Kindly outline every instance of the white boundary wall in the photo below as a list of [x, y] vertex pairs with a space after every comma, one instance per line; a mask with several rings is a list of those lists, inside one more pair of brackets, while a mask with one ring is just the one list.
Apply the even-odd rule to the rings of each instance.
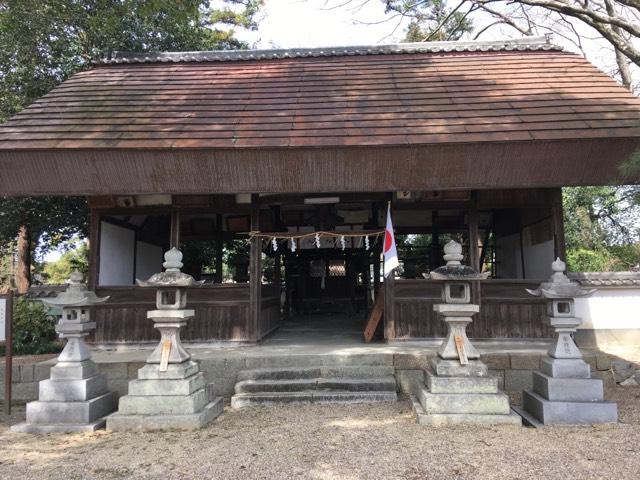
[[640, 287], [619, 287], [617, 288], [603, 288], [598, 290], [591, 296], [576, 299], [576, 315], [582, 318], [583, 322], [581, 329], [640, 329]]

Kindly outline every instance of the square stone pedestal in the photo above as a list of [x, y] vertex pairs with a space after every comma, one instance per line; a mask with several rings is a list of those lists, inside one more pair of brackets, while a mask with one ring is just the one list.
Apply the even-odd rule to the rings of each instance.
[[519, 416], [511, 411], [508, 396], [499, 390], [497, 377], [488, 377], [488, 367], [479, 360], [471, 360], [468, 365], [462, 365], [456, 360], [445, 360], [439, 358], [432, 360], [432, 371], [426, 373], [427, 385], [418, 390], [416, 396], [412, 398], [413, 406], [420, 424], [436, 426], [455, 424], [473, 424], [496, 425], [500, 424], [521, 425], [521, 420]]
[[223, 398], [215, 397], [213, 384], [206, 384], [204, 373], [200, 372], [198, 363], [189, 360], [178, 364], [169, 364], [167, 371], [161, 372], [158, 364], [147, 364], [138, 371], [138, 378], [129, 382], [128, 395], [120, 398], [118, 412], [107, 417], [107, 430], [147, 430], [178, 429], [189, 430], [202, 428], [222, 413], [223, 407]]
[[80, 362], [68, 363], [60, 362], [51, 368], [50, 378], [39, 382], [39, 400], [26, 404], [26, 422], [11, 427], [11, 431], [15, 432], [38, 433], [91, 431], [101, 428], [105, 425], [105, 416], [116, 410], [117, 402], [117, 393], [107, 391], [106, 378], [100, 374], [94, 362], [90, 360]]
[[533, 371], [533, 390], [523, 391], [522, 407], [517, 410], [527, 425], [538, 427], [545, 425], [589, 425], [599, 423], [617, 423], [617, 404], [604, 401], [604, 389], [602, 379], [590, 378], [590, 367], [581, 359], [559, 359], [548, 357], [542, 361], [542, 371]]

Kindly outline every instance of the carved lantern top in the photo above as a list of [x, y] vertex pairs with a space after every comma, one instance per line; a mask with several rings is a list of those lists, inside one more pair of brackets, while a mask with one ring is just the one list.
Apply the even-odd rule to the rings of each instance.
[[71, 273], [66, 290], [60, 293], [55, 297], [42, 299], [43, 303], [56, 307], [64, 308], [87, 307], [92, 305], [105, 303], [110, 297], [98, 297], [93, 291], [89, 291], [83, 281], [83, 275], [77, 270]]
[[480, 273], [471, 267], [460, 263], [463, 258], [462, 251], [462, 245], [454, 240], [450, 240], [444, 247], [444, 258], [446, 265], [434, 269], [430, 274], [430, 278], [436, 280], [450, 280], [454, 281], [467, 280], [481, 280], [488, 278], [489, 272], [484, 273]]
[[147, 281], [136, 279], [136, 284], [142, 287], [167, 288], [181, 288], [193, 286], [200, 286], [205, 281], [196, 281], [192, 276], [180, 271], [183, 265], [182, 261], [183, 253], [173, 246], [169, 251], [165, 252], [164, 256], [165, 262], [162, 264], [166, 271], [154, 274]]
[[596, 289], [585, 289], [577, 282], [571, 280], [565, 275], [566, 264], [559, 257], [551, 265], [553, 272], [549, 281], [541, 283], [539, 287], [535, 290], [527, 289], [527, 292], [535, 296], [553, 299], [567, 299], [586, 296], [590, 295], [596, 291]]

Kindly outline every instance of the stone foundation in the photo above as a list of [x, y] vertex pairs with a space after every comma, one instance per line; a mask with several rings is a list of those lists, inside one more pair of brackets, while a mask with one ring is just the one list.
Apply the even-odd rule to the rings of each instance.
[[[316, 366], [327, 362], [328, 355], [273, 355], [255, 356], [225, 355], [223, 350], [210, 357], [199, 355], [196, 349], [196, 356], [207, 383], [215, 383], [216, 394], [228, 400], [233, 394], [239, 371], [253, 368], [290, 366]], [[541, 348], [537, 353], [490, 353], [481, 355], [481, 359], [489, 369], [489, 376], [497, 377], [498, 387], [508, 393], [514, 402], [519, 404], [522, 391], [533, 388], [533, 371], [540, 369], [542, 359], [546, 357], [546, 349]], [[340, 361], [347, 365], [358, 365], [360, 359], [365, 359], [369, 363], [394, 367], [399, 393], [409, 394], [413, 382], [421, 378], [424, 383], [424, 372], [436, 351], [424, 354], [404, 353], [380, 353], [341, 355]], [[143, 351], [139, 359], [131, 359], [132, 355], [128, 352], [124, 354], [112, 353], [107, 363], [101, 358], [97, 359], [99, 371], [107, 377], [107, 388], [122, 396], [128, 394], [128, 381], [137, 378], [137, 371], [145, 365], [144, 359], [149, 351]], [[22, 364], [13, 366], [13, 399], [19, 401], [29, 401], [37, 399], [38, 391], [38, 381], [49, 378], [49, 370], [54, 362], [47, 361], [36, 364]], [[616, 384], [612, 367], [617, 357], [598, 351], [583, 350], [584, 360], [590, 365], [592, 377], [603, 379], [605, 388]], [[4, 365], [0, 365], [0, 378], [4, 379]], [[0, 394], [4, 393], [4, 381], [0, 381]], [[118, 361], [119, 356], [130, 359]]]

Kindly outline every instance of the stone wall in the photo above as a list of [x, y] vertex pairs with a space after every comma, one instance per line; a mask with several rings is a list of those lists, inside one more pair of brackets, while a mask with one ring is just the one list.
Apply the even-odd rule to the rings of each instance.
[[[332, 363], [332, 356], [325, 356], [321, 359], [318, 355], [299, 356], [252, 356], [218, 357], [199, 360], [208, 381], [215, 384], [217, 394], [229, 399], [233, 393], [237, 374], [240, 370], [256, 368], [283, 367], [301, 367]], [[532, 371], [539, 368], [543, 353], [494, 353], [482, 355], [482, 360], [489, 366], [491, 373], [499, 378], [499, 385], [517, 402], [522, 390], [532, 388]], [[428, 368], [432, 352], [428, 354], [399, 354], [385, 353], [366, 355], [366, 360], [356, 355], [348, 356], [348, 365], [358, 365], [360, 360], [370, 364], [395, 366], [399, 393], [410, 393], [412, 381], [424, 381], [424, 369]], [[36, 364], [13, 365], [13, 399], [23, 401], [33, 400], [37, 398], [39, 380], [48, 378], [50, 368], [54, 361], [50, 360]], [[138, 369], [142, 367], [144, 362], [117, 362], [99, 363], [99, 369], [108, 378], [108, 387], [122, 395], [126, 395], [129, 380], [136, 378]], [[604, 379], [606, 385], [615, 383], [612, 365], [617, 358], [598, 351], [584, 351], [584, 360], [591, 365], [593, 375]], [[0, 365], [0, 378], [4, 379], [4, 364]], [[4, 380], [0, 384], [0, 394], [4, 395]]]

